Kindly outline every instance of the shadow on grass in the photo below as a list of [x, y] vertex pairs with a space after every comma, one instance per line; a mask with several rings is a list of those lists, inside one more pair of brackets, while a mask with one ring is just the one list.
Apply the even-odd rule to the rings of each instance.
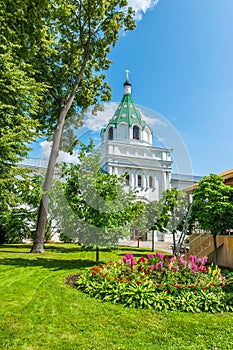
[[[1, 252], [8, 253], [14, 253], [21, 254], [19, 253], [25, 254], [25, 249], [31, 250], [31, 245], [21, 244], [14, 244], [8, 243], [6, 244], [1, 244], [0, 247], [0, 254]], [[23, 251], [18, 251], [21, 250]]]
[[128, 252], [132, 251], [136, 251], [140, 253], [140, 252], [145, 254], [145, 253], [149, 252], [148, 253], [150, 252], [150, 248], [140, 248], [129, 246], [118, 246], [120, 247], [116, 248], [116, 250], [126, 251]]
[[87, 267], [91, 267], [95, 265], [95, 261], [89, 260], [83, 260], [79, 259], [75, 260], [48, 259], [43, 257], [43, 258], [37, 257], [39, 258], [34, 259], [12, 258], [10, 258], [0, 259], [0, 265], [6, 265], [22, 267], [41, 267], [49, 269], [53, 269], [54, 271], [72, 269], [82, 269]]

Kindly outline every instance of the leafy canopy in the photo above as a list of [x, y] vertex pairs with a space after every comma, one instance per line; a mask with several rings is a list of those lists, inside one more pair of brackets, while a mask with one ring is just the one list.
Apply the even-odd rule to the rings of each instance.
[[[57, 216], [64, 233], [68, 236], [77, 239], [79, 242], [90, 245], [103, 246], [113, 246], [118, 242], [119, 238], [123, 238], [129, 235], [130, 224], [141, 211], [143, 206], [140, 202], [135, 202], [135, 194], [131, 192], [125, 193], [124, 188], [125, 178], [107, 174], [101, 171], [99, 161], [99, 155], [92, 149], [87, 152], [81, 151], [78, 165], [66, 166], [65, 172], [66, 182], [64, 185], [66, 204], [65, 201], [61, 212], [62, 205], [56, 206], [56, 210]], [[73, 215], [67, 215], [68, 210]], [[64, 212], [64, 204], [66, 208]]]
[[203, 230], [209, 231], [213, 234], [222, 234], [229, 229], [233, 227], [233, 189], [231, 186], [224, 184], [224, 179], [217, 175], [211, 174], [209, 177], [205, 176], [198, 184], [198, 188], [194, 192], [193, 198], [192, 213], [192, 221], [197, 220], [200, 226]]

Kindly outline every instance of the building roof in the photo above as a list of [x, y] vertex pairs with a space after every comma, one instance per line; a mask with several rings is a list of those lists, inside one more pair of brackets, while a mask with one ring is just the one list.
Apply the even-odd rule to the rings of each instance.
[[[151, 129], [150, 128], [143, 119], [140, 112], [134, 103], [134, 102], [131, 95], [131, 84], [128, 80], [128, 76], [124, 84], [124, 95], [113, 116], [109, 121], [108, 126], [111, 126], [116, 127], [121, 123], [125, 123], [130, 127], [134, 124], [138, 124], [144, 129], [146, 125], [151, 131]], [[102, 131], [102, 132], [106, 130], [106, 128], [105, 127]]]
[[229, 170], [219, 174], [219, 176], [220, 176], [224, 177], [225, 181], [225, 184], [229, 184], [229, 185], [233, 186], [233, 169], [231, 169]]
[[[225, 184], [233, 186], [233, 169], [229, 169], [231, 170], [228, 170], [219, 174], [218, 175], [224, 178], [224, 182]], [[198, 183], [196, 183], [192, 185], [184, 189], [184, 191], [187, 193], [191, 193], [189, 194], [193, 193], [194, 190], [198, 187]]]
[[146, 124], [144, 120], [143, 120], [139, 111], [135, 105], [130, 94], [128, 94], [123, 96], [122, 100], [112, 118], [110, 119], [109, 124], [113, 125], [115, 127], [122, 122], [127, 123], [130, 128], [133, 124], [138, 123], [143, 129], [146, 125]]

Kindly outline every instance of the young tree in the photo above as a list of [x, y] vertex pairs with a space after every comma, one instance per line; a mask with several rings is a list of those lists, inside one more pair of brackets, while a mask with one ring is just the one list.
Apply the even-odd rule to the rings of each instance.
[[166, 190], [162, 195], [160, 202], [163, 208], [162, 211], [161, 218], [164, 224], [164, 228], [173, 234], [173, 253], [175, 254], [177, 253], [176, 240], [176, 235], [178, 231], [182, 230], [183, 222], [184, 224], [184, 219], [188, 211], [188, 205], [187, 198], [185, 193], [175, 188], [170, 189], [172, 190]]
[[133, 224], [133, 228], [143, 233], [147, 233], [148, 231], [152, 231], [152, 251], [154, 251], [154, 231], [159, 229], [160, 233], [164, 231], [163, 225], [164, 227], [164, 221], [163, 208], [160, 202], [156, 201], [152, 201], [149, 203], [144, 205], [143, 209], [141, 213], [136, 219]]
[[[126, 6], [128, 1], [122, 0], [62, 0], [56, 1], [50, 0], [44, 14], [44, 20], [47, 26], [46, 32], [51, 43], [45, 47], [50, 50], [48, 55], [44, 57], [44, 42], [40, 43], [40, 50], [31, 55], [31, 61], [38, 68], [37, 80], [45, 83], [49, 86], [46, 97], [43, 103], [44, 112], [41, 116], [40, 120], [53, 135], [53, 143], [43, 189], [44, 193], [41, 200], [35, 239], [31, 252], [43, 252], [44, 232], [49, 201], [48, 192], [51, 187], [56, 162], [61, 142], [62, 130], [68, 126], [67, 120], [74, 117], [74, 124], [80, 125], [81, 119], [75, 117], [80, 109], [97, 103], [98, 99], [105, 100], [110, 100], [109, 86], [104, 82], [105, 76], [102, 72], [108, 69], [111, 62], [108, 58], [108, 54], [119, 38], [119, 34], [122, 29], [127, 30], [134, 30], [133, 10]], [[66, 135], [70, 135], [71, 128]]]
[[96, 264], [99, 260], [99, 247], [103, 246], [107, 247], [111, 247], [117, 244], [119, 239], [129, 235], [131, 222], [139, 215], [143, 206], [140, 202], [135, 202], [136, 196], [131, 192], [126, 194], [124, 190], [125, 176], [119, 177], [116, 175], [110, 175], [102, 172], [100, 168], [99, 159], [100, 155], [90, 150], [90, 152], [80, 152], [80, 163], [66, 168], [65, 175], [66, 181], [63, 185], [65, 192], [65, 196], [60, 195], [60, 200], [57, 202], [57, 195], [58, 191], [56, 189], [56, 197], [52, 200], [54, 210], [53, 211], [62, 230], [67, 236], [87, 245], [92, 245], [96, 246]]
[[217, 175], [211, 174], [210, 176], [206, 176], [200, 181], [199, 181], [197, 189], [195, 189], [193, 197], [192, 214], [191, 218], [193, 222], [198, 221], [199, 225], [203, 230], [210, 231], [213, 236], [214, 248], [214, 262], [218, 265], [217, 247], [216, 236], [222, 234], [233, 227], [233, 187], [224, 184], [224, 179]]
[[[41, 185], [43, 181], [43, 176], [37, 174], [35, 175], [31, 174], [24, 177], [21, 176], [17, 178], [14, 178], [11, 189], [10, 189], [12, 196], [11, 200], [6, 205], [2, 205], [0, 213], [0, 242], [4, 243], [5, 242], [16, 243], [27, 237], [33, 238], [33, 231], [35, 233], [38, 210], [38, 205], [40, 201], [42, 189]], [[12, 200], [14, 197], [14, 201]]]

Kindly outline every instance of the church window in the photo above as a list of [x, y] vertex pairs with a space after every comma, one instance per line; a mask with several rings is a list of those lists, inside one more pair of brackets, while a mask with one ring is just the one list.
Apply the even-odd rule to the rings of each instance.
[[152, 188], [153, 186], [153, 180], [152, 176], [149, 176], [149, 187]]
[[129, 186], [129, 175], [126, 175], [126, 183], [125, 181], [126, 186]]
[[142, 185], [142, 180], [141, 175], [138, 175], [137, 180], [138, 178], [138, 187], [141, 187]]
[[139, 141], [139, 134], [140, 130], [138, 126], [133, 126], [133, 139], [138, 139]]
[[113, 140], [113, 127], [110, 127], [108, 133], [108, 140]]
[[134, 114], [132, 114], [132, 118], [136, 119], [134, 118], [138, 117]]
[[122, 115], [122, 118], [125, 118], [126, 116], [126, 114], [124, 112]]

